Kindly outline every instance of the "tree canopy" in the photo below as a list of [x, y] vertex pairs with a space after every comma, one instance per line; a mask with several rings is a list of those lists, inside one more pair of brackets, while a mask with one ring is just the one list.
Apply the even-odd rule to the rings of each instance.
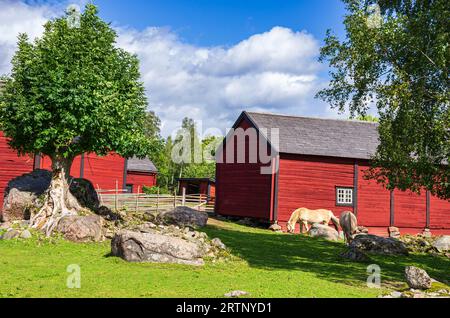
[[450, 122], [449, 99], [449, 60], [450, 54], [449, 39], [449, 30], [450, 2], [445, 0], [344, 0], [348, 12], [344, 20], [346, 36], [342, 41], [329, 30], [325, 39], [325, 44], [321, 51], [320, 61], [329, 62], [331, 79], [329, 87], [319, 92], [318, 96], [341, 111], [349, 110], [352, 116], [360, 115], [364, 117], [370, 107], [377, 107], [379, 115], [379, 134], [380, 144], [373, 159], [374, 168], [370, 171], [370, 177], [375, 178], [389, 188], [410, 189], [417, 192], [425, 189], [444, 199], [450, 199]]
[[140, 80], [139, 63], [137, 57], [117, 47], [115, 43], [117, 34], [110, 26], [98, 17], [98, 9], [89, 3], [81, 15], [79, 27], [70, 26], [67, 16], [48, 21], [42, 37], [31, 43], [26, 34], [19, 34], [17, 53], [13, 57], [11, 75], [5, 78], [5, 85], [0, 100], [0, 128], [10, 140], [10, 146], [22, 154], [34, 154], [41, 153], [49, 156], [70, 159], [85, 152], [93, 152], [99, 155], [105, 155], [110, 151], [114, 151], [125, 157], [137, 156], [142, 157], [149, 153], [151, 145], [143, 130], [147, 103], [143, 84]]

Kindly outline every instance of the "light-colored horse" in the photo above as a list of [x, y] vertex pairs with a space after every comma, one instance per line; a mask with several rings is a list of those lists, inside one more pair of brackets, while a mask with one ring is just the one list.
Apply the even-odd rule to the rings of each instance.
[[340, 225], [344, 233], [345, 240], [347, 244], [350, 244], [353, 239], [353, 237], [357, 230], [357, 219], [355, 215], [351, 212], [349, 211], [345, 211], [343, 212], [342, 212], [339, 219]]
[[293, 212], [288, 222], [287, 226], [288, 232], [293, 233], [295, 230], [295, 226], [298, 221], [300, 224], [300, 233], [303, 233], [303, 227], [304, 225], [308, 233], [309, 230], [308, 224], [319, 223], [328, 225], [330, 221], [335, 225], [337, 231], [339, 231], [339, 220], [333, 215], [332, 211], [324, 209], [312, 210], [305, 208], [299, 208]]

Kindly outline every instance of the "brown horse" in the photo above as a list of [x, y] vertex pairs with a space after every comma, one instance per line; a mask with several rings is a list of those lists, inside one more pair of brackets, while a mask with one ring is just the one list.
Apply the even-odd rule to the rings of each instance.
[[316, 210], [312, 210], [305, 208], [299, 208], [293, 212], [288, 222], [287, 226], [288, 232], [293, 233], [295, 230], [295, 224], [300, 221], [300, 233], [303, 233], [303, 227], [304, 225], [308, 233], [308, 224], [319, 223], [327, 225], [331, 221], [334, 225], [337, 231], [339, 231], [339, 221], [330, 210], [320, 209]]
[[341, 213], [339, 220], [342, 229], [344, 233], [345, 240], [347, 244], [350, 244], [353, 239], [353, 235], [356, 233], [357, 229], [357, 219], [355, 215], [351, 212], [349, 211], [345, 211]]

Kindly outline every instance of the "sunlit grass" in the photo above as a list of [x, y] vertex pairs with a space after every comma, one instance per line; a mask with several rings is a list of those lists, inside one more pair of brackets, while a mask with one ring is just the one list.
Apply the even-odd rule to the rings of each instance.
[[[413, 255], [406, 257], [388, 257], [372, 256], [373, 262], [381, 266], [382, 289], [368, 288], [366, 282], [368, 276], [366, 264], [354, 263], [340, 259], [339, 254], [346, 247], [341, 243], [329, 242], [297, 235], [279, 234], [226, 222], [211, 220], [205, 231], [212, 237], [219, 237], [230, 249], [233, 259], [223, 262], [208, 262], [204, 267], [193, 267], [184, 265], [128, 263], [119, 258], [109, 256], [110, 250], [109, 242], [84, 244], [76, 244], [59, 239], [51, 241], [39, 239], [0, 241], [0, 297], [222, 297], [226, 293], [233, 290], [243, 290], [249, 292], [251, 297], [375, 297], [393, 286], [400, 288], [405, 287], [403, 276], [404, 266], [415, 265], [427, 270], [432, 277], [441, 280], [448, 279], [450, 261], [446, 258], [423, 255]], [[81, 288], [68, 289], [66, 282], [69, 274], [66, 267], [71, 264], [78, 264], [81, 269]]]

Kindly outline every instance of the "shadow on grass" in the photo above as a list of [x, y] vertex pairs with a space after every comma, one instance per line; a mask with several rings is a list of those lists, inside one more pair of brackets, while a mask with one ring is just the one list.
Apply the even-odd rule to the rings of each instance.
[[[339, 242], [331, 242], [300, 235], [276, 234], [269, 232], [242, 231], [209, 225], [205, 230], [210, 237], [218, 237], [228, 246], [232, 253], [248, 262], [249, 266], [268, 270], [275, 269], [309, 272], [330, 281], [344, 283], [349, 285], [358, 284], [367, 280], [367, 268], [368, 264], [352, 262], [339, 256], [346, 248], [344, 244]], [[412, 254], [408, 256], [390, 256], [370, 255], [372, 263], [380, 266], [382, 282], [404, 281], [404, 266], [414, 265], [424, 269], [434, 278], [444, 282], [449, 279], [450, 260], [446, 258], [427, 255]]]

